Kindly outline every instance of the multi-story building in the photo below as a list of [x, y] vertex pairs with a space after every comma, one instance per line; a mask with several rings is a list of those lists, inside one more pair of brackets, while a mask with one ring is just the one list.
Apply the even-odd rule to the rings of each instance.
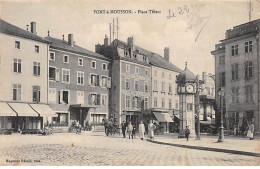
[[151, 69], [149, 63], [149, 57], [145, 54], [140, 52], [138, 48], [134, 44], [133, 37], [128, 38], [127, 43], [123, 42], [119, 40], [114, 40], [109, 46], [107, 36], [104, 41], [104, 45], [96, 45], [96, 52], [101, 54], [107, 57], [112, 59], [112, 83], [110, 95], [111, 102], [110, 107], [110, 113], [116, 118], [118, 123], [120, 124], [124, 121], [131, 121], [134, 126], [138, 128], [139, 121], [148, 114], [149, 108], [150, 110], [151, 96], [150, 92], [151, 86], [150, 78], [151, 76]]
[[150, 57], [151, 73], [152, 71], [151, 78], [152, 89], [151, 92], [152, 99], [151, 108], [151, 112], [156, 118], [160, 124], [164, 126], [164, 132], [173, 132], [174, 126], [173, 122], [172, 118], [174, 115], [179, 115], [179, 96], [177, 92], [176, 76], [182, 71], [169, 61], [170, 55], [170, 50], [167, 46], [164, 50], [164, 58], [158, 54], [150, 52]]
[[203, 83], [201, 86], [199, 95], [200, 99], [200, 121], [201, 123], [210, 124], [215, 124], [215, 76], [209, 73], [207, 75], [206, 72], [203, 72], [202, 75], [202, 79]]
[[44, 38], [50, 42], [49, 63], [49, 95], [48, 100], [51, 108], [55, 111], [58, 116], [54, 121], [55, 125], [67, 126], [71, 126], [73, 122], [78, 122], [83, 126], [94, 123], [102, 123], [102, 119], [108, 118], [109, 108], [108, 110], [109, 96], [109, 89], [111, 85], [111, 78], [108, 73], [111, 71], [109, 59], [99, 54], [90, 51], [75, 44], [73, 40], [73, 34], [68, 34], [68, 41], [65, 41], [63, 35], [63, 39], [57, 39], [49, 36]]
[[173, 116], [173, 110], [178, 109], [178, 96], [176, 97], [175, 87], [176, 89], [175, 80], [176, 76], [181, 70], [169, 62], [169, 48], [165, 48], [165, 58], [157, 54], [134, 45], [133, 37], [128, 38], [126, 43], [119, 40], [114, 40], [109, 46], [107, 36], [104, 41], [104, 45], [96, 45], [96, 52], [108, 57], [112, 59], [112, 77], [111, 102], [111, 113], [116, 115], [119, 120], [118, 122], [127, 121], [127, 122], [131, 120], [136, 127], [141, 119], [148, 123], [150, 119], [154, 119], [164, 125], [165, 132], [169, 132], [169, 122], [173, 122], [171, 115]]
[[17, 131], [31, 129], [41, 129], [43, 125], [51, 121], [54, 114], [47, 104], [48, 102], [48, 77], [46, 76], [48, 71], [48, 42], [36, 34], [36, 23], [31, 21], [31, 32], [27, 30], [27, 31], [17, 27], [1, 19], [0, 22], [0, 96], [0, 127], [3, 129], [13, 129]]
[[[225, 119], [224, 123], [227, 130], [232, 130], [236, 127], [239, 131], [247, 127], [248, 123], [253, 122], [255, 127], [255, 132], [259, 134], [260, 128], [259, 124], [260, 118], [259, 119], [260, 107], [260, 84], [259, 67], [260, 63], [259, 56], [259, 39], [260, 19], [240, 25], [236, 26], [232, 29], [226, 31], [226, 35], [225, 39], [221, 40], [221, 43], [216, 45], [215, 50], [211, 52], [215, 56], [216, 86], [216, 94], [220, 87], [224, 87], [225, 91], [225, 97], [222, 105], [225, 109], [224, 118]], [[221, 99], [217, 95], [216, 100], [219, 109], [220, 107], [219, 100]]]

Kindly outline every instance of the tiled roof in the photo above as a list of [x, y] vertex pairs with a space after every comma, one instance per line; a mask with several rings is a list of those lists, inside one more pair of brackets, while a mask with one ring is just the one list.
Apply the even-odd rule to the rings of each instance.
[[111, 60], [107, 58], [102, 55], [99, 54], [86, 49], [74, 44], [73, 47], [69, 45], [67, 41], [55, 38], [49, 36], [44, 39], [52, 43], [50, 43], [50, 47], [53, 48], [67, 51], [72, 52], [79, 54], [86, 55], [97, 58], [107, 60]]
[[42, 37], [38, 36], [37, 35], [25, 30], [15, 26], [1, 19], [0, 20], [0, 32], [7, 34], [8, 34], [24, 38], [33, 40], [45, 43], [47, 43], [47, 41], [45, 41]]
[[[149, 61], [150, 65], [156, 66], [159, 67], [173, 71], [178, 72], [182, 72], [182, 70], [170, 62], [166, 60], [160, 55], [147, 50], [137, 46], [135, 46], [136, 48], [139, 52], [140, 53], [149, 57]], [[118, 46], [125, 48], [127, 47], [127, 43], [119, 40], [115, 40]], [[113, 45], [113, 44], [114, 43], [110, 44]]]

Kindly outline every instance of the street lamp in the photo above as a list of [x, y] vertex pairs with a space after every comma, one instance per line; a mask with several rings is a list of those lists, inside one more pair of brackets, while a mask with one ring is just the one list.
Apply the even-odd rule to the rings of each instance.
[[225, 92], [223, 88], [221, 88], [218, 90], [218, 94], [220, 97], [220, 110], [221, 116], [221, 120], [220, 124], [221, 122], [220, 128], [218, 142], [223, 142], [224, 140], [224, 134], [223, 119], [223, 114], [222, 105], [221, 101], [222, 103], [222, 99], [225, 95]]

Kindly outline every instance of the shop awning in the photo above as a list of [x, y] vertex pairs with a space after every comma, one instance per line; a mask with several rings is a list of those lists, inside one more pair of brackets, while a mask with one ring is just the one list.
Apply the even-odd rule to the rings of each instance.
[[36, 112], [40, 114], [41, 117], [45, 116], [46, 118], [46, 116], [49, 117], [57, 117], [57, 114], [46, 104], [30, 104], [30, 105]]
[[8, 104], [4, 102], [0, 102], [0, 116], [17, 116], [17, 114], [12, 110]]
[[84, 104], [74, 104], [72, 105], [71, 106], [71, 107], [76, 108], [95, 108], [100, 107], [98, 105], [94, 105]]
[[40, 115], [30, 107], [29, 104], [25, 103], [9, 103], [9, 104], [12, 108], [18, 115], [19, 116], [28, 116], [37, 117]]
[[173, 122], [173, 121], [169, 114], [167, 113], [163, 113], [153, 112], [153, 113], [158, 121], [161, 122]]

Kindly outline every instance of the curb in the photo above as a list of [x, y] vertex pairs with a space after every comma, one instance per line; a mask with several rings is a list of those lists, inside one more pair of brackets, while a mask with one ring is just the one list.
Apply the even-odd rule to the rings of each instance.
[[243, 151], [233, 150], [223, 149], [207, 147], [194, 146], [188, 145], [176, 144], [172, 143], [168, 143], [156, 141], [147, 140], [147, 141], [152, 143], [166, 145], [178, 147], [184, 148], [195, 149], [209, 151], [220, 152], [233, 154], [244, 155], [249, 156], [260, 157], [260, 153], [247, 152]]

